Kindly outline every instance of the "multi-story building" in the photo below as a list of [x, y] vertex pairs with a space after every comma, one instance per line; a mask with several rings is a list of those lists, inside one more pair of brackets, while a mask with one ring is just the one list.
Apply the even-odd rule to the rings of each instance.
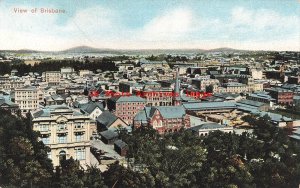
[[261, 91], [263, 92], [257, 92], [249, 94], [245, 97], [250, 100], [266, 103], [269, 103], [271, 107], [273, 103], [277, 101], [276, 100], [270, 96], [268, 92]]
[[273, 97], [276, 101], [276, 103], [286, 105], [292, 105], [293, 103], [293, 99], [294, 95], [293, 91], [286, 89], [275, 87], [277, 88], [269, 88], [265, 90], [271, 95], [272, 99]]
[[45, 81], [49, 84], [47, 85], [52, 86], [59, 85], [60, 83], [61, 74], [60, 71], [47, 71], [43, 74], [45, 74]]
[[167, 62], [165, 61], [151, 61], [144, 59], [140, 59], [139, 61], [141, 68], [143, 68], [144, 71], [146, 71], [150, 70], [154, 68], [158, 68], [163, 69], [169, 68], [169, 66]]
[[87, 75], [91, 74], [94, 72], [87, 70], [80, 70], [79, 72], [79, 76], [82, 77], [86, 76]]
[[249, 85], [249, 91], [257, 92], [258, 91], [263, 91], [264, 87], [264, 84], [260, 82], [254, 82], [253, 84]]
[[248, 85], [236, 82], [231, 82], [223, 84], [223, 87], [219, 87], [217, 91], [221, 93], [223, 92], [234, 93], [240, 93], [247, 92], [249, 91], [249, 87]]
[[61, 68], [61, 69], [60, 73], [61, 71], [61, 76], [64, 78], [66, 78], [73, 74], [74, 72], [75, 74], [74, 68], [70, 67], [65, 67]]
[[248, 70], [249, 76], [250, 74], [253, 78], [254, 79], [262, 79], [263, 77], [263, 73], [262, 69], [256, 68], [249, 68]]
[[220, 84], [219, 80], [215, 79], [193, 79], [192, 82], [192, 84], [202, 91], [206, 91], [206, 88], [209, 86], [213, 86], [213, 89], [214, 91], [217, 90], [219, 84]]
[[146, 104], [146, 100], [144, 98], [136, 96], [122, 96], [118, 97], [114, 97], [110, 98], [107, 102], [107, 106], [109, 110], [113, 112], [116, 116], [121, 118], [122, 120], [128, 124], [132, 124], [133, 123], [133, 119], [138, 112], [144, 108]]
[[64, 105], [53, 105], [37, 111], [31, 112], [31, 121], [33, 128], [33, 130], [38, 131], [41, 133], [40, 139], [45, 145], [50, 147], [51, 151], [48, 154], [48, 158], [52, 159], [53, 166], [59, 166], [61, 159], [68, 159], [72, 157], [73, 159], [78, 160], [83, 167], [87, 164], [90, 165], [90, 146], [91, 148], [90, 138], [95, 131], [96, 133], [96, 122], [87, 115], [81, 113]]
[[17, 88], [15, 90], [15, 94], [14, 99], [15, 103], [19, 105], [19, 107], [22, 112], [22, 113], [26, 113], [30, 111], [35, 110], [38, 108], [40, 102], [43, 102], [43, 92], [39, 89], [33, 86], [23, 86], [25, 87]]
[[0, 76], [0, 89], [7, 90], [11, 90], [11, 89], [23, 87], [25, 82], [17, 78], [18, 79], [14, 78], [11, 78], [7, 76]]
[[188, 113], [187, 115], [183, 106], [160, 106], [158, 107], [146, 107], [135, 116], [133, 125], [135, 126], [133, 127], [147, 126], [151, 126], [161, 134], [167, 133], [170, 132], [176, 132], [180, 130], [182, 128], [189, 128], [190, 126], [190, 119]]

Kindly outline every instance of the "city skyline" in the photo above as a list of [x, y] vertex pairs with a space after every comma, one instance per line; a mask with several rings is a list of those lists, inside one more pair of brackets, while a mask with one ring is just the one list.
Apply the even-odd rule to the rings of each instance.
[[[38, 1], [16, 2], [0, 1], [0, 40], [1, 50], [12, 50], [27, 49], [49, 51], [57, 51], [83, 45], [98, 48], [125, 49], [208, 49], [224, 47], [247, 50], [287, 50], [300, 51], [300, 28], [299, 24], [300, 18], [298, 13], [300, 6], [299, 1], [293, 0], [287, 2], [275, 1], [259, 1], [252, 2], [238, 1], [224, 2], [216, 0], [211, 2], [205, 1], [166, 1], [162, 2], [158, 1], [91, 1], [87, 2], [71, 1]], [[40, 8], [64, 10], [64, 13], [41, 13]], [[27, 9], [28, 13], [19, 13], [17, 9]], [[29, 12], [34, 9], [38, 9], [36, 13]]]

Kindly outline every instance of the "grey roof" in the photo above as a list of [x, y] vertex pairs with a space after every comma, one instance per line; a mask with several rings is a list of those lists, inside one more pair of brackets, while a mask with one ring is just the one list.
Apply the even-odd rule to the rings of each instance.
[[250, 97], [260, 98], [270, 100], [271, 101], [272, 100], [276, 100], [270, 96], [268, 92], [257, 92], [255, 93], [249, 94]]
[[44, 100], [49, 101], [54, 101], [52, 97], [50, 96], [48, 96], [44, 98], [46, 99]]
[[266, 112], [262, 111], [257, 114], [260, 115], [262, 117], [266, 115], [270, 117], [271, 119], [271, 121], [280, 122], [292, 121], [292, 119], [285, 116], [283, 116], [279, 114], [268, 112]]
[[105, 130], [107, 131], [100, 132], [100, 135], [108, 140], [113, 139], [117, 137], [118, 137], [118, 133], [114, 131], [110, 130]]
[[229, 109], [236, 108], [236, 103], [234, 102], [198, 102], [196, 103], [184, 103], [183, 105], [185, 109], [190, 110], [198, 110], [215, 109]]
[[114, 144], [120, 148], [123, 149], [121, 148], [125, 148], [129, 146], [123, 141], [119, 139], [115, 141]]
[[108, 128], [119, 118], [112, 113], [108, 111], [104, 111], [98, 116], [99, 117], [95, 120], [99, 123], [107, 127]]
[[155, 64], [166, 64], [168, 63], [164, 60], [165, 61], [151, 61], [147, 60], [144, 58], [140, 59], [139, 61], [141, 65], [146, 64], [150, 64], [148, 65]]
[[296, 135], [290, 135], [291, 139], [292, 138], [300, 141], [300, 136]]
[[103, 106], [103, 104], [102, 103], [94, 102], [90, 101], [89, 103], [85, 104], [81, 107], [80, 108], [81, 110], [89, 114], [91, 114], [97, 107], [102, 110], [104, 109]]
[[58, 101], [65, 100], [59, 95], [53, 95], [51, 96], [53, 100]]
[[9, 98], [8, 96], [0, 96], [0, 106], [5, 105], [7, 105], [13, 107], [17, 107], [18, 105], [17, 104], [12, 102]]
[[266, 105], [266, 103], [258, 102], [259, 101], [247, 100], [241, 100], [236, 103], [237, 105], [242, 104], [253, 106], [258, 107], [262, 107], [260, 106]]
[[212, 95], [219, 98], [221, 98], [225, 99], [230, 100], [228, 99], [232, 100], [240, 96], [239, 94], [225, 93], [216, 93]]
[[290, 137], [300, 141], [300, 128], [299, 128], [295, 131], [294, 131], [292, 135], [290, 135]]
[[135, 116], [134, 120], [136, 121], [140, 121], [144, 123], [148, 122], [147, 121], [147, 118], [152, 118], [156, 110], [158, 110], [162, 116], [162, 117], [166, 119], [181, 118], [186, 114], [184, 109], [183, 106], [160, 106], [154, 107], [146, 107]]
[[134, 121], [138, 121], [144, 123], [148, 122], [147, 121], [147, 116], [145, 110], [145, 109], [141, 111], [137, 113], [138, 114], [134, 117]]
[[134, 96], [126, 96], [116, 97], [112, 97], [111, 100], [118, 102], [146, 102], [146, 99], [143, 98], [138, 96], [132, 95]]
[[216, 123], [205, 123], [203, 124], [189, 128], [192, 129], [190, 130], [197, 131], [205, 129], [207, 130], [208, 129], [217, 129], [224, 128], [227, 126]]
[[266, 91], [270, 91], [281, 92], [293, 92], [290, 90], [278, 87], [274, 87], [272, 88], [267, 88]]
[[241, 83], [235, 82], [230, 82], [223, 85], [226, 85], [224, 86], [231, 87], [239, 87], [246, 86], [246, 85]]
[[72, 113], [74, 117], [75, 116], [78, 116], [83, 115], [83, 114], [65, 105], [50, 105], [52, 106], [47, 106], [44, 108], [40, 110], [33, 112], [32, 111], [32, 115], [34, 118], [45, 117], [50, 117], [52, 112], [54, 112], [54, 113], [62, 111], [60, 112], [65, 113]]
[[292, 133], [297, 134], [300, 136], [300, 128], [297, 129]]
[[25, 86], [20, 88], [16, 88], [16, 90], [37, 90], [37, 88], [33, 86], [27, 85]]
[[173, 118], [182, 118], [185, 114], [185, 108], [184, 110], [183, 106], [160, 106], [156, 107], [144, 107], [147, 108], [151, 108], [150, 112], [149, 117], [151, 117], [153, 116], [155, 111], [158, 110], [164, 118], [168, 119]]
[[238, 104], [237, 107], [239, 110], [255, 114], [259, 113], [260, 111], [258, 108], [258, 107], [248, 105], [242, 104]]

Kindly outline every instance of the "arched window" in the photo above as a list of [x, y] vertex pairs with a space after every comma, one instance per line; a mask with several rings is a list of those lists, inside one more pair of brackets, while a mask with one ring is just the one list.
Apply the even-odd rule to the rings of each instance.
[[153, 127], [157, 127], [157, 122], [156, 119], [153, 123]]
[[60, 162], [66, 160], [66, 152], [63, 150], [59, 152], [59, 160]]

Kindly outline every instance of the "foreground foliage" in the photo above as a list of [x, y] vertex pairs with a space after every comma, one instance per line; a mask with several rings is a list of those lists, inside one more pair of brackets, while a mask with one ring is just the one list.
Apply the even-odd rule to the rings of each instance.
[[90, 187], [94, 188], [111, 187], [208, 187], [297, 187], [300, 182], [300, 154], [299, 147], [290, 141], [285, 131], [273, 125], [267, 117], [260, 118], [248, 117], [249, 122], [254, 126], [253, 134], [245, 133], [241, 135], [224, 133], [219, 131], [213, 132], [205, 137], [198, 137], [191, 132], [182, 130], [179, 132], [161, 136], [154, 130], [148, 127], [144, 127], [134, 130], [131, 135], [121, 132], [121, 138], [128, 143], [129, 149], [127, 157], [128, 163], [126, 168], [116, 163], [110, 166], [107, 171], [103, 172], [92, 166], [85, 171], [80, 167], [78, 161], [71, 159], [62, 162], [61, 166], [53, 170], [51, 162], [47, 157], [48, 149], [42, 142], [38, 142], [39, 133], [33, 131], [28, 118], [15, 117], [6, 111], [0, 109], [0, 187]]

